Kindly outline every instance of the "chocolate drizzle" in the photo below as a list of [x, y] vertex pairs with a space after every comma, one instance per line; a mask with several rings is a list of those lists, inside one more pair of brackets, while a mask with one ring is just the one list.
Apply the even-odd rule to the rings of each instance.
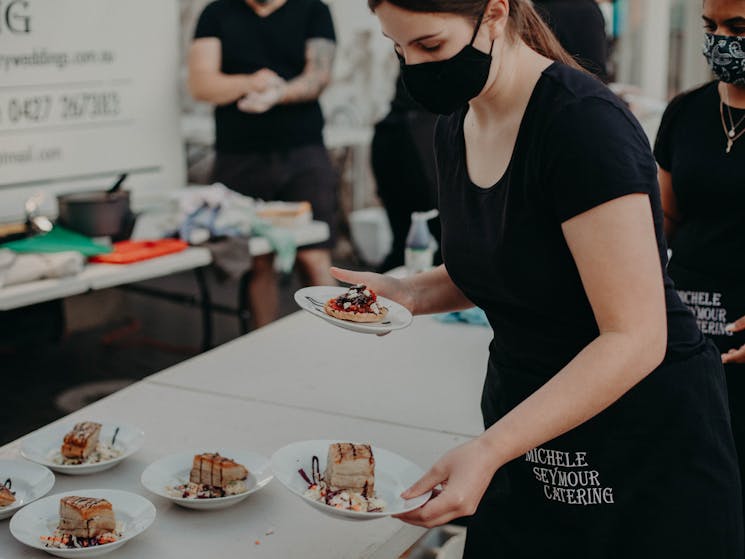
[[7, 491], [10, 495], [15, 496], [16, 492], [12, 490], [12, 481], [9, 477], [3, 484], [1, 488]]
[[309, 489], [310, 488], [320, 483], [323, 479], [320, 470], [320, 464], [319, 459], [315, 454], [312, 458], [311, 467], [311, 474], [310, 478], [302, 467], [298, 471], [299, 474], [304, 480], [308, 485]]
[[315, 454], [312, 458], [312, 470], [311, 474], [313, 479], [314, 484], [319, 483], [322, 479], [320, 468], [320, 464], [319, 459]]
[[313, 483], [306, 473], [302, 467], [298, 471], [299, 474], [304, 480], [308, 485], [308, 488], [310, 488], [314, 485]]

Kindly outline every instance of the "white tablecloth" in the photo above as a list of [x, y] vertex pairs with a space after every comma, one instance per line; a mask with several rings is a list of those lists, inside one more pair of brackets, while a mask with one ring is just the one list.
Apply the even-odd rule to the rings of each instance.
[[[159, 513], [154, 527], [116, 553], [120, 559], [148, 558], [263, 557], [275, 559], [312, 558], [396, 558], [425, 532], [392, 519], [366, 522], [347, 522], [322, 515], [289, 493], [275, 480], [268, 487], [232, 509], [214, 512], [186, 511], [148, 493], [138, 483], [145, 465], [170, 452], [227, 447], [252, 449], [268, 455], [288, 442], [311, 439], [365, 440], [404, 455], [425, 468], [446, 451], [481, 431], [478, 407], [490, 333], [486, 328], [464, 325], [443, 325], [428, 317], [417, 318], [409, 329], [381, 338], [345, 332], [307, 314], [297, 314], [150, 378], [61, 420], [66, 423], [84, 419], [137, 424], [146, 431], [145, 448], [114, 470], [91, 476], [78, 478], [58, 476], [53, 492], [102, 487], [124, 489], [150, 497]], [[0, 559], [45, 557], [14, 542], [4, 521], [0, 523]], [[17, 456], [18, 440], [0, 449], [0, 457]]]

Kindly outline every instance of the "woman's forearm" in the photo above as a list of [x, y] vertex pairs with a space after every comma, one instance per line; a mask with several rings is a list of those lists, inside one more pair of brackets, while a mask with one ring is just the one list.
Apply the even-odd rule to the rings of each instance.
[[422, 315], [448, 312], [470, 308], [474, 306], [453, 282], [443, 264], [433, 270], [415, 275], [404, 280], [413, 296], [413, 314]]
[[664, 356], [665, 340], [658, 335], [647, 336], [636, 334], [611, 332], [602, 334], [577, 355], [569, 364], [538, 390], [486, 431], [482, 436], [494, 457], [495, 471], [506, 463], [586, 422], [610, 406], [650, 373], [660, 364]]

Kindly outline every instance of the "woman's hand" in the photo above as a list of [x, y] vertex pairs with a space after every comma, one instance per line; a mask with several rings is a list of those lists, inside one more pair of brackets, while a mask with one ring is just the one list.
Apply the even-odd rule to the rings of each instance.
[[372, 289], [375, 293], [398, 303], [405, 307], [413, 314], [415, 310], [415, 296], [414, 291], [405, 281], [388, 276], [370, 272], [358, 272], [341, 269], [333, 267], [331, 271], [332, 276], [343, 282], [351, 284], [363, 284]]
[[402, 498], [409, 499], [425, 494], [441, 485], [442, 491], [417, 510], [395, 517], [410, 524], [430, 528], [448, 523], [453, 519], [474, 514], [494, 474], [503, 463], [493, 448], [480, 437], [452, 450], [443, 457], [418, 481], [409, 489], [402, 494]]
[[[731, 349], [726, 353], [722, 355], [722, 362], [725, 364], [745, 364], [745, 345], [744, 345], [738, 349], [735, 348]], [[745, 317], [741, 317], [740, 319], [729, 325], [726, 328], [728, 332], [739, 332], [745, 330]]]

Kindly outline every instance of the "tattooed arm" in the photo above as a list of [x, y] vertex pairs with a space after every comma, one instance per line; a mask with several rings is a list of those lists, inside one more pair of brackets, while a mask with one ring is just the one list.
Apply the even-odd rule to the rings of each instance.
[[313, 38], [306, 41], [306, 64], [303, 72], [296, 78], [289, 81], [283, 81], [271, 89], [262, 93], [249, 94], [238, 102], [238, 108], [244, 112], [261, 114], [278, 105], [300, 103], [316, 100], [330, 82], [335, 50], [335, 43], [331, 40], [323, 38]]
[[262, 93], [282, 85], [284, 81], [274, 72], [265, 68], [252, 74], [226, 74], [221, 71], [221, 63], [222, 57], [220, 40], [213, 37], [197, 38], [190, 47], [188, 62], [188, 83], [191, 94], [197, 100], [222, 105], [231, 103], [253, 93]]
[[331, 72], [335, 54], [336, 46], [333, 41], [323, 38], [311, 38], [306, 43], [306, 65], [302, 74], [287, 83], [280, 104], [298, 103], [316, 100], [328, 85], [331, 79]]

